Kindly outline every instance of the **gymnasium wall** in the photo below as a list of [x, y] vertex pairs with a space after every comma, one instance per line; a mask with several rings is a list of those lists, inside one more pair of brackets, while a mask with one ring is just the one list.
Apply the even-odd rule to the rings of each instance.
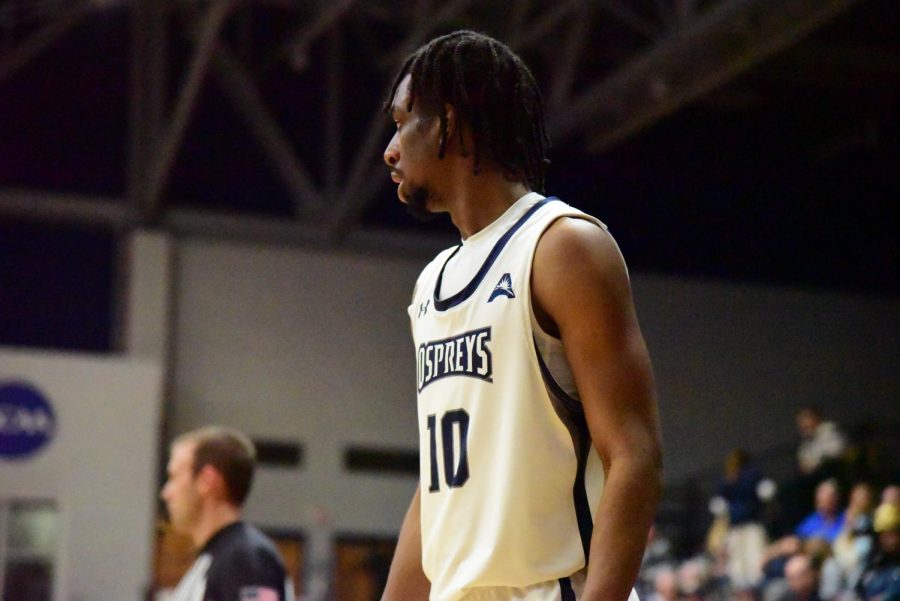
[[415, 487], [415, 478], [367, 474], [348, 474], [343, 467], [343, 451], [350, 445], [415, 450], [417, 445], [413, 352], [406, 312], [415, 278], [424, 262], [321, 253], [282, 248], [187, 242], [178, 245], [176, 268], [174, 402], [173, 425], [176, 433], [213, 421], [239, 427], [255, 437], [302, 442], [306, 454], [301, 469], [273, 468], [260, 471], [247, 511], [270, 526], [290, 528], [305, 527], [311, 505], [329, 507], [334, 526], [341, 531], [369, 534], [395, 534]]
[[850, 427], [874, 419], [883, 424], [900, 422], [898, 403], [900, 385], [900, 306], [896, 301], [757, 286], [683, 280], [636, 275], [633, 279], [637, 308], [654, 362], [665, 441], [667, 480], [672, 480], [710, 466], [719, 466], [726, 451], [736, 447], [759, 452], [796, 441], [794, 411], [799, 404], [812, 403], [820, 407], [826, 416]]
[[[263, 469], [248, 507], [250, 516], [272, 527], [304, 529], [310, 505], [330, 506], [337, 531], [376, 535], [396, 533], [416, 482], [410, 477], [348, 473], [341, 462], [345, 447], [363, 445], [414, 450], [416, 446], [414, 358], [406, 309], [416, 277], [425, 260], [320, 253], [306, 250], [198, 241], [180, 241], [176, 251], [175, 348], [173, 429], [176, 433], [211, 421], [239, 426], [256, 437], [300, 441], [306, 449], [303, 467]], [[716, 464], [727, 450], [738, 445], [757, 452], [794, 439], [793, 411], [798, 403], [815, 402], [838, 420], [851, 424], [867, 417], [896, 416], [896, 396], [900, 386], [900, 309], [894, 301], [632, 274], [637, 308], [655, 366], [665, 446], [668, 481]]]
[[[31, 352], [0, 348], [0, 386], [25, 385], [39, 392], [56, 418], [47, 442], [32, 455], [0, 457], [0, 500], [52, 501], [57, 506], [59, 527], [54, 561], [56, 573], [54, 599], [79, 600], [143, 599], [150, 581], [151, 556], [157, 482], [158, 439], [162, 376], [158, 363], [78, 354]], [[3, 409], [4, 448], [8, 450], [14, 422], [6, 394]]]

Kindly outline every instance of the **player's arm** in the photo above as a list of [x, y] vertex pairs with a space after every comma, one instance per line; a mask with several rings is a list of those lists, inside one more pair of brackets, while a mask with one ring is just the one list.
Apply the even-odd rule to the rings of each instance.
[[533, 268], [532, 289], [536, 316], [546, 330], [559, 335], [576, 383], [593, 443], [602, 459], [606, 475], [604, 490], [596, 510], [587, 579], [584, 600], [626, 601], [636, 578], [661, 490], [661, 446], [654, 388], [649, 356], [636, 319], [626, 268], [613, 238], [595, 224], [582, 219], [559, 219], [545, 232], [536, 249]]
[[391, 565], [382, 601], [408, 601], [427, 600], [430, 592], [430, 583], [423, 572], [422, 563], [421, 532], [420, 517], [420, 495], [418, 487], [401, 526], [398, 542]]

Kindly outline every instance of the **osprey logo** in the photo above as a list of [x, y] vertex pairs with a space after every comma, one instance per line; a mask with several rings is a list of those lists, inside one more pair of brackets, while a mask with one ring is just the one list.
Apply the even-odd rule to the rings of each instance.
[[499, 296], [504, 296], [508, 298], [515, 298], [515, 294], [512, 288], [512, 283], [510, 273], [505, 273], [495, 287], [490, 296], [487, 302], [489, 303]]

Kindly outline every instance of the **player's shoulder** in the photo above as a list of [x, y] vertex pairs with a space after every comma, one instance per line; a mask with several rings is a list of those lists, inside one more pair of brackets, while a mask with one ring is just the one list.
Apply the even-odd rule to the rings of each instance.
[[580, 211], [576, 213], [563, 214], [552, 220], [542, 233], [536, 247], [536, 258], [567, 264], [573, 261], [581, 261], [589, 258], [605, 264], [615, 265], [623, 263], [621, 252], [615, 240], [603, 222]]

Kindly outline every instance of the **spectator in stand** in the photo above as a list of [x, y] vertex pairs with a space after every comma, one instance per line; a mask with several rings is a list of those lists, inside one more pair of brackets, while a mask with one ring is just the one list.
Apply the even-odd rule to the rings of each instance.
[[[838, 592], [854, 590], [874, 549], [873, 515], [875, 492], [870, 484], [863, 482], [853, 486], [845, 514], [844, 525], [833, 544], [833, 555], [823, 566], [823, 587], [827, 581], [838, 586]], [[833, 597], [822, 590], [822, 597]]]
[[714, 584], [711, 578], [711, 566], [708, 560], [704, 556], [700, 555], [686, 560], [680, 565], [677, 571], [678, 587], [684, 601], [703, 601], [712, 588]]
[[840, 460], [847, 448], [847, 438], [839, 427], [834, 423], [823, 419], [818, 409], [810, 405], [800, 406], [795, 415], [796, 424], [800, 438], [796, 452], [797, 470], [797, 477], [782, 483], [779, 488], [777, 510], [774, 523], [769, 524], [775, 535], [783, 535], [807, 515], [812, 508], [812, 501], [816, 486], [825, 479], [842, 475], [842, 466]]
[[785, 567], [785, 575], [788, 587], [783, 595], [779, 597], [778, 601], [819, 601], [818, 591], [819, 587], [819, 577], [817, 568], [812, 557], [805, 553], [799, 553], [789, 559]]
[[812, 538], [822, 538], [832, 545], [843, 527], [845, 515], [840, 509], [840, 489], [837, 480], [830, 479], [820, 483], [816, 488], [815, 497], [815, 511], [800, 523], [795, 530], [795, 535], [804, 540]]
[[761, 581], [763, 557], [767, 542], [765, 530], [761, 522], [762, 514], [762, 504], [756, 491], [763, 479], [761, 472], [750, 463], [747, 453], [741, 450], [734, 450], [726, 456], [723, 478], [718, 487], [718, 494], [727, 504], [728, 529], [725, 541], [726, 559], [726, 573], [733, 590], [738, 591], [749, 589], [757, 585]]
[[636, 587], [641, 599], [655, 589], [657, 573], [665, 571], [672, 571], [677, 564], [676, 560], [673, 554], [671, 542], [663, 535], [654, 524], [650, 529], [645, 550], [643, 557]]
[[806, 405], [799, 408], [796, 414], [796, 422], [801, 438], [797, 453], [798, 468], [801, 474], [810, 476], [825, 466], [830, 461], [840, 459], [847, 447], [847, 440], [845, 435], [835, 423], [828, 421], [824, 421], [818, 409], [810, 405]]
[[[795, 555], [803, 554], [804, 545], [821, 538], [828, 546], [834, 541], [843, 524], [843, 514], [840, 510], [840, 500], [838, 484], [833, 480], [826, 480], [817, 487], [815, 497], [816, 510], [794, 529], [794, 534], [778, 539], [765, 550], [763, 557], [764, 588], [779, 591], [787, 574], [787, 565]], [[780, 594], [772, 596], [767, 594], [766, 599], [779, 598]]]
[[880, 504], [892, 504], [900, 507], [900, 485], [888, 485], [882, 492]]
[[862, 577], [859, 588], [863, 599], [870, 601], [895, 601], [900, 600], [900, 503], [882, 503], [876, 510], [874, 516], [874, 529], [878, 536], [878, 548], [870, 566]]
[[679, 597], [678, 582], [675, 570], [670, 567], [666, 567], [657, 571], [654, 578], [654, 591], [647, 596], [647, 601], [678, 601]]
[[787, 583], [785, 579], [785, 566], [792, 557], [802, 552], [803, 543], [797, 536], [791, 535], [780, 538], [768, 546], [764, 554], [762, 567], [763, 579], [759, 587], [764, 601], [775, 601], [785, 594], [787, 590]]

